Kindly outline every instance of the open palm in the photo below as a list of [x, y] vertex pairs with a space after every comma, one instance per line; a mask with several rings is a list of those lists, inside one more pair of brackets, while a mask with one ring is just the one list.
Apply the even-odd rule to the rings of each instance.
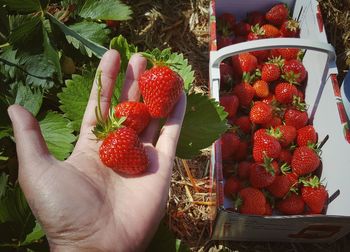
[[[141, 137], [150, 160], [150, 167], [146, 174], [135, 177], [122, 176], [107, 168], [99, 161], [98, 150], [100, 143], [95, 140], [91, 131], [96, 123], [94, 110], [97, 105], [97, 87], [96, 82], [93, 86], [82, 124], [79, 139], [71, 156], [65, 161], [58, 161], [49, 153], [40, 131], [37, 121], [29, 112], [17, 105], [11, 105], [8, 111], [13, 124], [19, 162], [19, 181], [30, 206], [33, 212], [41, 224], [47, 236], [52, 251], [138, 251], [144, 249], [153, 235], [164, 212], [167, 198], [176, 146], [183, 119], [186, 103], [185, 95], [182, 95], [160, 132], [158, 132], [158, 122], [153, 120]], [[111, 96], [120, 64], [120, 56], [116, 51], [110, 50], [102, 58], [99, 68], [102, 72], [102, 84], [101, 105], [102, 113], [107, 116], [109, 109]], [[137, 82], [139, 75], [146, 69], [146, 60], [138, 55], [134, 55], [130, 60], [121, 99], [138, 101], [140, 97]]]

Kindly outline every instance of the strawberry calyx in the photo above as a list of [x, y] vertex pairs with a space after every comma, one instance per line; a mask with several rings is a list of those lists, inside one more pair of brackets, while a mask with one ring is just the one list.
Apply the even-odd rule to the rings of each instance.
[[303, 184], [303, 186], [308, 187], [315, 188], [319, 188], [322, 184], [318, 177], [316, 175], [311, 178], [305, 178], [303, 177], [299, 179], [299, 182]]
[[278, 66], [281, 69], [283, 66], [285, 62], [285, 59], [282, 58], [282, 56], [277, 56], [279, 57], [275, 57], [269, 58], [270, 59], [266, 62], [269, 63], [274, 64]]
[[264, 153], [263, 161], [264, 163], [260, 165], [263, 166], [268, 173], [272, 175], [275, 175], [275, 170], [272, 165], [273, 159], [274, 158], [271, 158], [267, 157]]
[[301, 85], [300, 84], [297, 80], [300, 76], [300, 73], [296, 73], [292, 71], [288, 71], [290, 72], [287, 72], [280, 76], [282, 77], [282, 78], [291, 84], [297, 85]]
[[281, 167], [280, 168], [281, 173], [284, 175], [285, 175], [291, 172], [291, 167], [287, 164], [289, 163], [283, 163]]
[[304, 112], [302, 111], [307, 111], [308, 106], [307, 105], [307, 104], [301, 101], [301, 97], [295, 95], [293, 96], [293, 100], [292, 104], [294, 108], [298, 110]]
[[279, 128], [275, 128], [275, 130], [272, 126], [271, 128], [267, 130], [268, 134], [273, 137], [279, 140], [280, 139], [283, 137], [283, 133], [281, 132]]
[[256, 24], [255, 25], [251, 27], [251, 31], [256, 35], [259, 37], [261, 37], [265, 35], [265, 31], [258, 23]]
[[294, 19], [291, 19], [287, 21], [287, 26], [286, 26], [289, 31], [297, 31], [300, 27], [299, 23], [298, 21]]
[[97, 75], [98, 94], [97, 101], [97, 105], [95, 108], [96, 121], [97, 121], [96, 125], [93, 129], [92, 131], [95, 136], [99, 139], [105, 139], [109, 133], [114, 131], [122, 127], [123, 127], [123, 123], [126, 119], [126, 117], [116, 118], [113, 116], [113, 112], [111, 111], [110, 111], [108, 116], [104, 119], [103, 117], [101, 109], [101, 93], [102, 87], [101, 74], [101, 70], [97, 70], [96, 77]]

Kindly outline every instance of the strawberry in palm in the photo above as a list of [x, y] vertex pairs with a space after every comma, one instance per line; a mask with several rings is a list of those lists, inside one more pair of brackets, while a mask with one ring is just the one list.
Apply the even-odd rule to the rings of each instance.
[[180, 96], [183, 91], [184, 82], [181, 76], [167, 66], [166, 66], [164, 62], [160, 62], [155, 60], [151, 56], [147, 54], [142, 54], [146, 57], [151, 60], [154, 66], [150, 69], [144, 72], [140, 77], [138, 82], [139, 86], [144, 102], [147, 107], [150, 114], [153, 118], [166, 118], [178, 100]]
[[149, 123], [151, 118], [147, 108], [145, 104], [140, 102], [131, 101], [128, 101], [117, 104], [114, 109], [114, 116], [118, 118], [125, 117], [126, 117], [125, 121], [123, 123], [124, 126], [129, 127], [135, 130], [138, 134], [142, 132], [147, 126]]
[[304, 201], [309, 208], [311, 214], [320, 214], [322, 211], [328, 198], [328, 193], [324, 186], [325, 185], [322, 185], [317, 176], [313, 177], [302, 181], [303, 187], [302, 185], [301, 191], [302, 197]]
[[135, 130], [131, 128], [123, 126], [123, 122], [127, 119], [124, 117], [117, 119], [112, 116], [107, 117], [107, 119], [103, 119], [100, 106], [101, 80], [101, 74], [99, 71], [98, 76], [98, 83], [99, 87], [98, 92], [98, 106], [96, 109], [96, 115], [97, 123], [93, 131], [93, 132], [98, 139], [102, 140], [102, 143], [99, 149], [99, 156], [102, 163], [116, 172], [131, 175], [137, 175], [146, 171], [149, 164], [148, 157], [145, 151], [143, 144], [141, 143]]

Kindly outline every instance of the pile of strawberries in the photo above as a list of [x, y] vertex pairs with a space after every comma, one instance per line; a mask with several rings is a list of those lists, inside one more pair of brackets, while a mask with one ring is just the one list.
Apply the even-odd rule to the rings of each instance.
[[138, 175], [146, 172], [150, 165], [148, 157], [142, 142], [139, 137], [149, 124], [151, 119], [166, 118], [173, 108], [183, 91], [184, 82], [181, 76], [170, 68], [163, 62], [158, 62], [152, 59], [154, 66], [142, 74], [137, 82], [144, 102], [134, 101], [125, 101], [118, 104], [114, 107], [114, 111], [106, 118], [103, 117], [100, 105], [100, 99], [102, 86], [101, 81], [101, 73], [98, 74], [98, 107], [96, 107], [96, 115], [97, 123], [93, 131], [98, 140], [103, 140], [99, 150], [99, 156], [103, 164], [118, 173], [126, 175]]
[[[321, 163], [317, 132], [309, 122], [304, 93], [307, 82], [307, 72], [301, 60], [303, 53], [300, 49], [292, 48], [281, 48], [243, 53], [224, 60], [221, 64], [220, 103], [228, 114], [228, 120], [231, 127], [221, 138], [222, 164], [225, 179], [224, 192], [226, 197], [232, 199], [232, 210], [243, 214], [266, 215], [279, 214], [286, 215], [309, 214], [319, 214], [324, 212], [328, 194], [319, 177]], [[298, 24], [295, 20], [289, 19], [289, 9], [283, 4], [276, 4], [267, 13], [253, 12], [248, 14], [245, 21], [236, 22], [234, 15], [226, 13], [218, 18], [222, 33], [219, 41], [221, 46], [246, 40], [279, 37], [297, 36], [299, 30], [289, 29], [290, 26], [298, 28]], [[230, 38], [223, 32], [229, 30], [233, 34]]]

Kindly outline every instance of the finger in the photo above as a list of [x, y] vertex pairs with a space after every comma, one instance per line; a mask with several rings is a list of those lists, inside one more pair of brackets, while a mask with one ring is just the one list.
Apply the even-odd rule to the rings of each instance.
[[180, 133], [185, 112], [186, 106], [186, 96], [184, 92], [180, 97], [179, 100], [171, 113], [162, 129], [156, 146], [157, 150], [161, 152], [169, 158], [173, 159], [175, 155], [176, 149], [177, 144]]
[[157, 119], [152, 119], [147, 127], [142, 133], [140, 136], [141, 141], [144, 143], [146, 143], [153, 144], [158, 132], [159, 126], [159, 120]]
[[44, 165], [33, 165], [36, 164], [41, 164], [45, 161], [52, 159], [52, 157], [49, 152], [41, 132], [40, 127], [37, 121], [30, 112], [25, 109], [19, 105], [13, 105], [8, 108], [8, 113], [12, 122], [13, 126], [15, 140], [19, 165], [19, 176], [24, 177], [26, 173], [31, 176], [35, 176], [35, 174], [40, 174], [45, 167]]
[[130, 59], [128, 65], [124, 84], [121, 96], [121, 101], [139, 101], [140, 97], [140, 91], [138, 85], [138, 80], [141, 74], [145, 71], [147, 64], [147, 60], [139, 54], [134, 54]]
[[[120, 57], [119, 53], [115, 50], [108, 50], [103, 56], [99, 65], [98, 69], [101, 70], [101, 80], [102, 84], [101, 97], [101, 111], [103, 116], [107, 116], [109, 110], [110, 102], [120, 65]], [[96, 125], [96, 120], [95, 109], [98, 104], [98, 89], [97, 80], [95, 80], [93, 84], [89, 99], [84, 115], [81, 128], [81, 132], [91, 131], [91, 127]]]

